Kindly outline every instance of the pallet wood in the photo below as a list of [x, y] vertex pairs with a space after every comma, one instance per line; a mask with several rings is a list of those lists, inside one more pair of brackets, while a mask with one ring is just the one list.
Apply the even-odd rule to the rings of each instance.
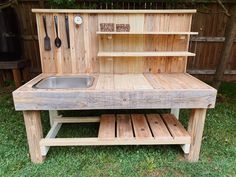
[[[177, 138], [172, 136], [167, 128], [171, 123], [167, 121], [167, 124], [164, 124], [163, 119], [159, 114], [146, 114], [148, 115], [140, 114], [128, 114], [116, 115], [110, 114], [112, 115], [102, 115], [99, 129], [98, 138], [55, 138], [55, 134], [59, 131], [56, 127], [56, 120], [54, 125], [46, 137], [40, 141], [41, 150], [43, 155], [48, 152], [43, 149], [50, 146], [76, 146], [99, 145], [138, 145], [171, 144], [190, 144], [191, 140], [186, 130], [185, 129], [186, 136], [183, 138]], [[117, 122], [117, 127], [115, 130], [115, 122]], [[180, 123], [176, 125], [178, 128], [181, 124]], [[158, 126], [154, 121], [158, 121]], [[81, 118], [77, 119], [79, 123]], [[177, 122], [177, 118], [172, 118], [175, 119]], [[67, 122], [65, 117], [65, 123]], [[93, 120], [91, 117], [91, 123]]]
[[204, 83], [187, 74], [144, 74], [127, 74], [125, 75], [121, 74], [115, 75], [113, 74], [109, 75], [104, 74], [98, 76], [94, 75], [97, 82], [94, 83], [94, 87], [86, 90], [82, 89], [71, 89], [73, 90], [59, 89], [48, 90], [42, 89], [37, 89], [32, 88], [33, 85], [43, 78], [50, 76], [42, 74], [22, 87], [13, 92], [13, 96], [16, 110], [56, 110], [99, 109], [119, 109], [160, 108], [213, 108], [215, 104], [216, 94], [216, 90]]
[[117, 115], [117, 138], [128, 139], [132, 138], [134, 137], [133, 133], [132, 124], [131, 120], [130, 115], [124, 114], [126, 115], [121, 114], [123, 115]]
[[131, 115], [133, 124], [134, 132], [136, 139], [150, 139], [148, 138], [152, 139], [153, 138], [147, 122], [145, 116], [141, 114], [133, 114]]
[[175, 117], [174, 115], [170, 114], [163, 114], [162, 116], [164, 121], [166, 124], [170, 132], [174, 139], [180, 139], [184, 138], [185, 139], [186, 137], [190, 138], [189, 135], [181, 124]]
[[25, 124], [27, 136], [28, 141], [29, 149], [31, 160], [34, 163], [42, 163], [44, 159], [44, 158], [41, 154], [39, 143], [43, 136], [41, 121], [40, 112], [38, 111], [25, 111], [23, 112]]
[[[195, 13], [195, 10], [183, 10], [181, 15], [179, 10], [149, 10], [110, 10], [106, 11], [102, 10], [51, 10], [35, 9], [37, 23], [42, 72], [47, 73], [72, 74], [85, 73], [145, 73], [143, 72], [153, 73], [157, 72], [156, 68], [158, 68], [158, 72], [186, 72], [187, 60], [187, 56], [195, 56], [195, 54], [188, 52], [189, 35], [197, 33], [190, 32], [192, 13]], [[105, 23], [122, 24], [129, 24], [130, 28], [130, 32], [113, 32], [108, 35], [100, 35], [101, 31], [100, 25]], [[43, 40], [45, 34], [42, 19], [44, 15], [46, 16], [48, 33], [51, 40], [52, 51], [44, 51]], [[55, 30], [53, 16], [58, 16], [58, 25], [59, 37], [63, 40], [62, 45], [59, 49], [54, 46]], [[67, 49], [65, 29], [65, 23], [64, 16], [68, 14], [69, 23], [71, 48]], [[83, 19], [83, 23], [79, 26], [74, 24], [73, 19], [79, 13]], [[166, 66], [171, 66], [167, 70]], [[126, 15], [121, 14], [125, 12]]]
[[171, 52], [100, 52], [98, 53], [98, 57], [148, 57], [165, 56], [195, 56], [195, 54], [188, 52], [180, 52], [175, 51]]
[[98, 137], [100, 139], [111, 139], [111, 140], [115, 138], [115, 116], [113, 115], [102, 115], [100, 121], [100, 125]]
[[195, 9], [191, 9], [185, 10], [187, 9], [173, 10], [102, 10], [96, 9], [98, 10], [88, 9], [83, 10], [79, 9], [75, 10], [76, 9], [32, 9], [32, 12], [37, 13], [106, 13], [104, 14], [109, 13], [107, 14], [114, 13], [122, 13], [120, 14], [129, 13], [127, 14], [132, 13], [136, 14], [139, 13], [165, 13], [171, 13], [176, 14], [181, 13], [179, 14], [187, 13], [191, 13], [189, 14], [196, 13], [196, 11]]
[[162, 139], [171, 140], [173, 139], [167, 128], [164, 123], [160, 115], [156, 114], [147, 114], [147, 119], [149, 123], [151, 129], [155, 139], [160, 140]]
[[186, 155], [187, 160], [191, 162], [197, 162], [199, 158], [201, 144], [203, 132], [205, 120], [206, 114], [206, 109], [193, 109], [190, 116], [188, 127], [188, 131], [192, 138], [192, 140], [190, 146], [190, 151], [188, 155]]

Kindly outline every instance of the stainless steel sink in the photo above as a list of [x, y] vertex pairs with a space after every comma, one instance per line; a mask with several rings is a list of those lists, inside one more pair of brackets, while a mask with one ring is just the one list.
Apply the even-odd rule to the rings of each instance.
[[92, 76], [54, 76], [52, 77], [48, 77], [43, 79], [33, 86], [34, 88], [43, 89], [60, 89], [77, 88], [88, 88], [92, 86], [94, 79], [94, 77]]

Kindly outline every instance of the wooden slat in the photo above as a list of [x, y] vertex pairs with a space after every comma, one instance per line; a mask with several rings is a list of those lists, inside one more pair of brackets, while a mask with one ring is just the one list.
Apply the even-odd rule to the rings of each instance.
[[151, 34], [164, 35], [198, 35], [198, 32], [160, 32], [162, 31], [158, 32], [151, 32], [147, 31], [141, 32], [105, 32], [97, 31], [96, 34], [101, 34], [101, 35], [105, 34], [107, 35], [112, 34], [116, 35], [125, 34], [137, 35], [140, 34], [140, 35], [144, 34], [148, 34], [153, 35]]
[[175, 115], [169, 114], [162, 114], [162, 117], [165, 123], [174, 139], [179, 140], [184, 139], [188, 139], [190, 140], [191, 138], [189, 134], [182, 125], [174, 116]]
[[136, 139], [134, 138], [127, 141], [127, 139], [116, 138], [113, 140], [108, 139], [90, 138], [57, 138], [53, 139], [42, 139], [40, 142], [40, 146], [84, 146], [97, 145], [101, 146], [110, 145], [151, 145], [177, 144], [185, 144], [190, 143], [190, 141], [186, 139], [178, 140], [173, 139], [170, 141], [166, 141], [166, 139], [161, 139], [157, 141], [156, 139], [152, 138], [153, 139], [149, 138]]
[[178, 51], [163, 51], [161, 52], [98, 52], [98, 57], [140, 57], [163, 56], [195, 56], [195, 54], [190, 52]]
[[123, 115], [117, 115], [117, 138], [122, 138], [127, 139], [135, 137], [133, 135], [132, 124], [131, 120], [130, 115], [126, 114], [121, 114]]
[[131, 116], [132, 118], [133, 126], [136, 139], [144, 139], [148, 138], [152, 139], [153, 138], [149, 127], [145, 117], [143, 114], [132, 114]]
[[141, 13], [171, 13], [176, 14], [181, 13], [196, 13], [196, 11], [195, 9], [191, 9], [185, 10], [187, 9], [170, 10], [110, 10], [103, 10], [83, 9], [85, 10], [77, 9], [78, 10], [70, 9], [32, 9], [32, 12], [37, 13], [109, 13], [132, 13], [136, 14]]
[[153, 134], [155, 139], [159, 140], [162, 139], [171, 140], [173, 139], [167, 128], [160, 115], [158, 114], [147, 114], [146, 116]]
[[114, 139], [115, 137], [115, 115], [102, 115], [100, 120], [100, 124], [98, 138], [103, 139]]

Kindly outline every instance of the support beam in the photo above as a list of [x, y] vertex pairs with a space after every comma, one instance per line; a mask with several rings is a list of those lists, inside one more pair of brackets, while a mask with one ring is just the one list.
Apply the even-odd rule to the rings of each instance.
[[191, 162], [197, 162], [199, 158], [200, 150], [201, 146], [201, 142], [203, 133], [204, 126], [206, 114], [206, 109], [193, 109], [191, 113], [188, 127], [188, 131], [191, 137], [191, 140], [190, 151], [188, 155], [186, 155], [187, 160]]
[[29, 149], [31, 160], [34, 163], [42, 163], [44, 159], [44, 158], [41, 154], [39, 142], [43, 137], [43, 135], [41, 121], [40, 111], [23, 111], [24, 118], [26, 130]]
[[172, 114], [178, 119], [179, 119], [179, 115], [180, 109], [178, 108], [172, 108], [171, 110], [171, 114]]
[[50, 122], [51, 127], [52, 127], [54, 123], [54, 119], [58, 117], [59, 117], [58, 112], [57, 110], [49, 110], [49, 114]]

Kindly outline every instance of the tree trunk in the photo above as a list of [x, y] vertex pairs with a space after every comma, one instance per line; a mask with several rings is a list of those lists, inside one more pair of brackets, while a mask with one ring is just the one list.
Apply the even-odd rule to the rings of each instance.
[[227, 22], [225, 34], [225, 40], [223, 48], [220, 56], [220, 60], [216, 70], [216, 73], [214, 77], [212, 86], [218, 90], [223, 78], [224, 72], [229, 61], [231, 51], [235, 36], [236, 36], [236, 5], [232, 5], [234, 6], [230, 9], [230, 13], [231, 15], [229, 21]]

